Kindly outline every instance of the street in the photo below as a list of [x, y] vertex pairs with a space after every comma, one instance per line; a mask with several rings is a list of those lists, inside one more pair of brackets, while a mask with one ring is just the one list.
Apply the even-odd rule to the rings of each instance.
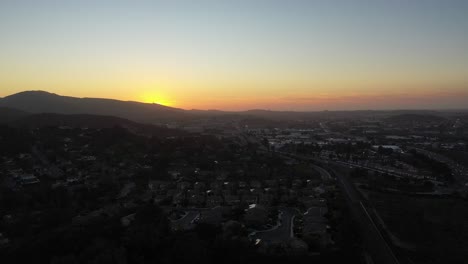
[[263, 241], [272, 242], [279, 242], [286, 241], [293, 237], [292, 231], [293, 225], [293, 218], [296, 213], [296, 209], [292, 208], [281, 207], [279, 210], [281, 213], [280, 220], [281, 224], [273, 229], [266, 231], [262, 231], [256, 232], [253, 238], [260, 239]]

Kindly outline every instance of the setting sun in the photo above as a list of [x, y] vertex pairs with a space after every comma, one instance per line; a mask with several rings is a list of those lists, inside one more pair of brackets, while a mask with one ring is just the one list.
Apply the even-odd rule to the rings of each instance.
[[165, 96], [158, 93], [153, 93], [155, 92], [151, 93], [145, 93], [140, 96], [139, 101], [141, 101], [145, 103], [151, 103], [158, 104], [166, 106], [173, 106], [174, 102], [169, 99]]
[[67, 96], [105, 98], [158, 104], [185, 109], [212, 109], [232, 111], [259, 109], [294, 111], [319, 111], [323, 110], [465, 108], [468, 100], [468, 37], [466, 37], [468, 1], [459, 0], [433, 1], [422, 4], [417, 1], [327, 1], [323, 0], [309, 1], [189, 1], [99, 1], [61, 1], [53, 5], [47, 1], [0, 1], [0, 98], [26, 90], [42, 90]]

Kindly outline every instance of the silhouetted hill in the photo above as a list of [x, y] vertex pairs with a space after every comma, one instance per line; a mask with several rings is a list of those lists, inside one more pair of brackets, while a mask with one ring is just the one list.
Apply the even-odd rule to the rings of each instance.
[[418, 110], [405, 110], [383, 111], [366, 110], [348, 111], [305, 111], [301, 112], [293, 111], [274, 111], [258, 109], [238, 112], [214, 110], [186, 110], [155, 104], [95, 98], [79, 98], [59, 95], [42, 91], [27, 91], [0, 98], [0, 107], [12, 108], [35, 114], [40, 113], [75, 114], [81, 114], [112, 116], [118, 117], [142, 123], [150, 123], [155, 124], [174, 121], [193, 121], [197, 122], [201, 119], [210, 119], [223, 120], [227, 122], [248, 119], [250, 124], [255, 125], [255, 120], [258, 120], [259, 125], [271, 124], [268, 120], [275, 122], [284, 122], [318, 120], [325, 120], [357, 118], [368, 118], [385, 119], [390, 122], [398, 122], [412, 120], [416, 121], [421, 120], [428, 120], [429, 116], [435, 116], [435, 118], [450, 117], [461, 112]]
[[4, 107], [0, 107], [0, 123], [4, 123], [13, 121], [26, 116], [30, 113], [28, 113], [16, 109]]
[[147, 124], [142, 124], [121, 118], [110, 116], [104, 116], [83, 114], [77, 115], [70, 115], [47, 113], [35, 114], [27, 115], [21, 118], [8, 122], [8, 125], [18, 127], [36, 128], [41, 127], [59, 127], [61, 126], [75, 128], [103, 128], [122, 127], [132, 132], [139, 134], [158, 136], [178, 136], [187, 134], [186, 132], [176, 129], [171, 129], [164, 127]]
[[446, 121], [447, 121], [447, 119], [443, 117], [435, 115], [425, 114], [399, 114], [401, 115], [392, 116], [385, 119], [385, 121], [395, 123], [440, 123]]
[[42, 91], [27, 91], [11, 95], [0, 99], [0, 106], [18, 109], [24, 111], [32, 113], [48, 113], [71, 114], [83, 114], [102, 115], [115, 116], [140, 122], [147, 122], [151, 123], [185, 119], [189, 116], [187, 112], [181, 109], [174, 108], [156, 104], [149, 104], [130, 101], [122, 101], [109, 99], [91, 98], [81, 98], [62, 96]]

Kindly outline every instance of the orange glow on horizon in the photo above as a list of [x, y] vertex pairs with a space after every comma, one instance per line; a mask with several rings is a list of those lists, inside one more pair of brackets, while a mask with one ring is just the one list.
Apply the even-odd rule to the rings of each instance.
[[170, 100], [167, 96], [160, 94], [162, 93], [150, 92], [145, 92], [139, 96], [137, 100], [144, 103], [152, 103], [166, 106], [173, 107], [175, 106], [175, 102], [172, 100]]

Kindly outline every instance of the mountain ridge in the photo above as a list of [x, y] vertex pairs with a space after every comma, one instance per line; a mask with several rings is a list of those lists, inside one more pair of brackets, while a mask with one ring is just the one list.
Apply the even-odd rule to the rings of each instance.
[[12, 127], [23, 127], [32, 129], [44, 127], [59, 127], [82, 128], [92, 128], [97, 129], [121, 127], [135, 133], [150, 136], [169, 136], [186, 135], [188, 133], [179, 129], [168, 128], [163, 126], [136, 122], [123, 118], [112, 116], [95, 115], [87, 114], [69, 114], [71, 115], [52, 113], [44, 113], [32, 114], [8, 108], [0, 107], [0, 124]]
[[0, 107], [5, 107], [12, 108], [31, 113], [85, 114], [115, 116], [140, 122], [155, 123], [170, 120], [176, 120], [188, 118], [188, 113], [182, 109], [174, 108], [157, 104], [149, 104], [132, 101], [125, 101], [103, 98], [82, 98], [59, 95], [43, 91], [26, 91], [7, 96], [0, 99]]
[[382, 118], [390, 116], [408, 113], [417, 114], [442, 115], [450, 115], [463, 113], [467, 113], [467, 109], [458, 111], [454, 110], [441, 111], [431, 110], [363, 110], [341, 111], [278, 111], [259, 109], [254, 109], [243, 111], [201, 110], [192, 109], [188, 110], [151, 103], [145, 103], [133, 101], [125, 101], [113, 99], [85, 97], [81, 98], [77, 97], [65, 96], [39, 90], [25, 91], [10, 95], [0, 98], [0, 106], [33, 114], [46, 113], [69, 114], [67, 115], [80, 114], [85, 114], [107, 116], [114, 116], [142, 123], [157, 124], [162, 124], [170, 122], [180, 122], [223, 117], [227, 120], [238, 120], [244, 118], [261, 118], [278, 121], [285, 120], [309, 120], [318, 118], [324, 120], [340, 118]]

